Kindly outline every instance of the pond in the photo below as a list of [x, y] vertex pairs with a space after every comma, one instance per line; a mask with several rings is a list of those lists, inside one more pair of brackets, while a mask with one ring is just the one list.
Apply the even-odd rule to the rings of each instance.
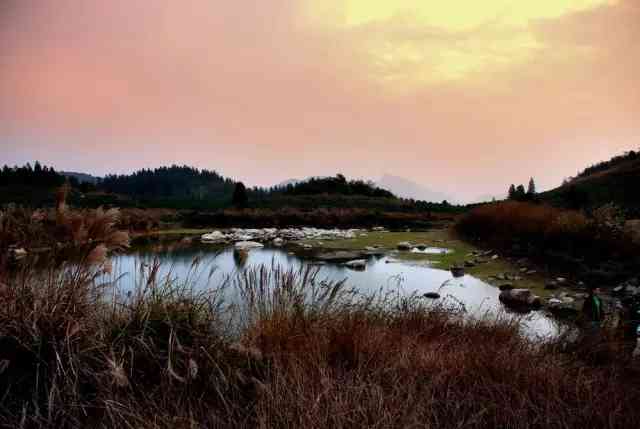
[[[170, 274], [173, 278], [182, 279], [189, 277], [196, 288], [208, 288], [218, 286], [229, 277], [254, 267], [277, 265], [285, 269], [297, 270], [314, 262], [303, 259], [282, 248], [268, 247], [249, 250], [242, 258], [229, 246], [224, 247], [193, 242], [160, 242], [150, 245], [134, 247], [130, 252], [113, 256], [113, 276], [117, 277], [120, 290], [132, 290], [135, 286], [142, 264], [150, 265], [156, 258], [161, 264], [160, 276]], [[492, 314], [507, 312], [499, 300], [499, 289], [470, 275], [454, 278], [450, 271], [434, 268], [427, 264], [396, 260], [391, 256], [372, 256], [367, 259], [365, 269], [355, 270], [340, 264], [326, 263], [318, 266], [318, 279], [333, 281], [346, 281], [346, 285], [357, 288], [361, 293], [372, 294], [383, 288], [387, 290], [398, 290], [405, 294], [436, 292], [441, 295], [441, 299], [463, 304], [468, 314], [480, 316], [488, 312]], [[554, 336], [558, 331], [557, 323], [542, 312], [531, 312], [524, 316], [510, 313], [510, 317], [521, 317], [523, 332], [530, 336]], [[200, 275], [193, 276], [192, 266], [195, 259], [199, 260]]]

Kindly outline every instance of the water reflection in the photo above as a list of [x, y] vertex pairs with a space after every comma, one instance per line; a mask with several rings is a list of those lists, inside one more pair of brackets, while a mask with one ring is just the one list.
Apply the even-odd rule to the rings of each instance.
[[[130, 253], [114, 256], [114, 274], [120, 277], [119, 287], [125, 291], [134, 289], [141, 264], [150, 265], [156, 258], [161, 262], [160, 276], [168, 275], [176, 279], [184, 279], [191, 275], [190, 281], [198, 288], [204, 289], [217, 286], [232, 276], [253, 267], [278, 265], [286, 269], [298, 270], [309, 263], [279, 248], [265, 248], [246, 251], [237, 251], [230, 247], [219, 247], [183, 241], [168, 244], [158, 243], [136, 248]], [[326, 264], [318, 266], [318, 278], [336, 282], [345, 280], [348, 286], [355, 287], [363, 293], [375, 293], [382, 289], [421, 294], [435, 291], [445, 299], [459, 302], [469, 314], [477, 316], [505, 311], [498, 298], [499, 289], [469, 275], [454, 279], [450, 271], [423, 264], [402, 263], [385, 256], [367, 258], [365, 270], [354, 270], [339, 264]], [[558, 329], [555, 322], [539, 311], [528, 315], [522, 324], [528, 333], [545, 336], [555, 334]], [[205, 268], [207, 275], [193, 277], [192, 270], [194, 260], [199, 261], [200, 266]]]

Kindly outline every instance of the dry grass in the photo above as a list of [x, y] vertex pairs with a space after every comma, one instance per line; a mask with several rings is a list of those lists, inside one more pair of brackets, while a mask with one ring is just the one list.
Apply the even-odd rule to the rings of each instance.
[[536, 257], [543, 262], [561, 269], [584, 274], [587, 280], [591, 277], [601, 285], [608, 286], [625, 277], [633, 275], [634, 268], [640, 261], [638, 257], [640, 249], [623, 227], [623, 223], [617, 214], [616, 208], [610, 205], [601, 207], [588, 216], [581, 212], [560, 209], [549, 206], [523, 202], [509, 201], [477, 207], [458, 221], [456, 228], [463, 236], [480, 241], [487, 246], [494, 246], [510, 252]]
[[31, 255], [32, 262], [40, 253], [45, 263], [73, 260], [88, 264], [101, 265], [105, 262], [108, 251], [121, 249], [129, 245], [129, 234], [116, 227], [120, 217], [119, 209], [72, 210], [65, 208], [63, 194], [58, 196], [59, 201], [58, 208], [54, 210], [35, 210], [16, 208], [0, 211], [0, 281], [10, 268], [10, 247], [23, 248]]
[[[22, 270], [13, 274], [0, 293], [0, 424], [4, 427], [67, 428], [102, 427], [108, 428], [283, 427], [508, 427], [512, 428], [635, 427], [640, 423], [638, 375], [630, 366], [614, 361], [598, 366], [561, 351], [556, 345], [536, 346], [521, 337], [515, 324], [497, 320], [468, 320], [451, 307], [427, 305], [422, 299], [389, 294], [364, 299], [341, 284], [323, 282], [312, 269], [293, 273], [273, 267], [256, 268], [209, 291], [193, 291], [188, 279], [177, 283], [168, 276], [160, 279], [157, 264], [144, 268], [134, 292], [114, 295], [101, 281], [100, 268], [72, 264], [49, 270]], [[224, 300], [235, 295], [233, 303]]]

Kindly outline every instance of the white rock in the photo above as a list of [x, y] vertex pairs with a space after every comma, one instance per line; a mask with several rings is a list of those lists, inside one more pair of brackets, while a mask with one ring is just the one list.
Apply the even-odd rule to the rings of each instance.
[[15, 259], [21, 259], [26, 257], [27, 255], [27, 251], [23, 248], [17, 248], [13, 250], [13, 255]]
[[400, 250], [411, 250], [413, 246], [408, 242], [401, 242], [397, 244], [397, 249]]
[[265, 247], [264, 246], [264, 245], [260, 243], [253, 241], [241, 241], [236, 243], [235, 244], [235, 248], [239, 250], [248, 250]]
[[226, 235], [220, 231], [214, 231], [212, 232], [207, 234], [203, 234], [201, 237], [201, 241], [208, 243], [221, 243], [226, 241], [227, 239]]

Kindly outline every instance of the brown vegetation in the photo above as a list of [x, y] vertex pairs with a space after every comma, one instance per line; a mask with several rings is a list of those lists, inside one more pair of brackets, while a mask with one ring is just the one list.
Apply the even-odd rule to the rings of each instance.
[[241, 210], [229, 209], [212, 212], [197, 212], [184, 216], [185, 226], [192, 227], [208, 227], [212, 226], [221, 227], [283, 227], [310, 226], [332, 228], [337, 227], [341, 228], [360, 227], [383, 226], [394, 228], [420, 227], [425, 228], [440, 220], [453, 219], [456, 214], [430, 212], [426, 211], [410, 212], [394, 212], [368, 209], [346, 208], [314, 208], [310, 209], [288, 208], [280, 209], [247, 209]]
[[516, 255], [532, 256], [552, 267], [569, 270], [585, 277], [585, 279], [609, 285], [620, 279], [632, 274], [633, 268], [638, 262], [638, 248], [624, 228], [624, 219], [614, 205], [607, 205], [594, 210], [590, 216], [578, 211], [559, 209], [547, 205], [522, 202], [509, 201], [477, 207], [461, 218], [456, 225], [457, 230], [464, 236], [481, 242], [487, 246], [494, 246]]
[[[99, 282], [102, 267], [70, 265], [62, 269], [35, 271], [27, 267], [11, 276], [0, 292], [0, 424], [4, 427], [78, 428], [91, 427], [182, 428], [205, 427], [468, 427], [473, 428], [636, 427], [640, 422], [638, 374], [621, 362], [595, 366], [550, 344], [542, 348], [520, 337], [516, 324], [498, 320], [468, 320], [454, 308], [427, 305], [419, 298], [388, 295], [364, 299], [343, 285], [322, 282], [315, 271], [284, 272], [275, 267], [254, 269], [208, 292], [193, 291], [188, 283], [158, 277], [158, 265], [148, 267], [132, 294], [115, 294]], [[229, 306], [222, 299], [232, 287], [240, 291], [236, 306]]]

